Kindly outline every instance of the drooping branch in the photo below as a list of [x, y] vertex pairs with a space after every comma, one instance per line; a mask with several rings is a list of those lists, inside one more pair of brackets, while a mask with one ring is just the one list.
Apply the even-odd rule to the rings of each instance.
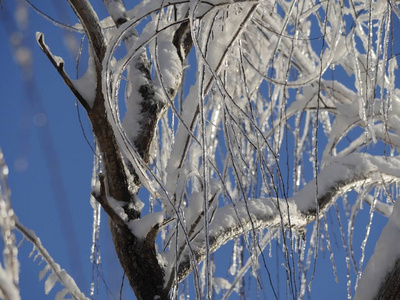
[[[396, 157], [376, 157], [365, 154], [352, 154], [343, 158], [336, 158], [319, 173], [316, 179], [311, 180], [302, 190], [287, 200], [283, 199], [269, 198], [250, 200], [246, 203], [242, 202], [219, 208], [215, 214], [214, 220], [210, 225], [209, 241], [211, 253], [230, 240], [253, 229], [261, 229], [278, 227], [282, 224], [287, 228], [290, 224], [293, 229], [301, 230], [309, 223], [322, 216], [338, 196], [355, 187], [365, 185], [370, 185], [386, 184], [400, 181], [400, 159]], [[178, 281], [183, 280], [191, 271], [190, 256], [186, 254], [179, 264], [178, 273]], [[199, 245], [195, 252], [197, 262], [203, 260], [206, 252], [204, 248], [204, 234], [202, 232], [192, 243]]]

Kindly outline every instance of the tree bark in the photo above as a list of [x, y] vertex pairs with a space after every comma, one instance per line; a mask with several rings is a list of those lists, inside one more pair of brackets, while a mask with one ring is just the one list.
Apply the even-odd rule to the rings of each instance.
[[381, 286], [378, 292], [378, 293], [374, 299], [383, 300], [400, 300], [400, 259], [397, 259], [397, 260], [393, 267], [391, 271], [386, 277]]
[[[133, 235], [126, 223], [110, 210], [107, 197], [109, 196], [121, 202], [129, 221], [141, 218], [140, 210], [135, 205], [136, 194], [141, 184], [134, 170], [127, 165], [122, 155], [112, 126], [107, 115], [106, 100], [103, 94], [102, 65], [106, 50], [105, 39], [97, 15], [86, 0], [69, 0], [70, 4], [78, 17], [89, 39], [90, 45], [96, 68], [96, 96], [93, 106], [84, 105], [92, 125], [92, 129], [98, 143], [105, 173], [101, 180], [101, 188], [100, 195], [94, 195], [102, 205], [110, 217], [109, 224], [116, 250], [122, 267], [138, 299], [169, 299], [169, 289], [164, 287], [164, 266], [159, 266], [155, 240], [159, 229], [156, 225], [143, 240]], [[139, 135], [133, 143], [137, 151], [146, 163], [148, 162], [150, 145], [159, 119], [166, 104], [162, 103], [154, 103], [154, 95], [153, 86], [149, 85], [138, 91], [143, 95], [140, 114], [145, 118], [146, 122], [141, 127]], [[173, 43], [177, 49], [182, 60], [187, 56], [192, 45], [189, 31], [188, 22], [180, 26], [173, 38]], [[144, 63], [140, 72], [151, 82], [150, 71]], [[124, 18], [116, 18], [115, 22], [117, 27], [128, 21], [123, 13]], [[178, 90], [173, 90], [169, 96], [173, 98]], [[135, 182], [128, 182], [132, 174]], [[82, 99], [80, 103], [86, 103]]]
[[117, 253], [121, 264], [138, 300], [157, 299], [169, 299], [169, 291], [164, 288], [164, 268], [158, 264], [155, 238], [159, 228], [155, 228], [145, 239], [140, 240], [133, 235], [128, 228], [121, 227], [110, 221], [110, 228]]

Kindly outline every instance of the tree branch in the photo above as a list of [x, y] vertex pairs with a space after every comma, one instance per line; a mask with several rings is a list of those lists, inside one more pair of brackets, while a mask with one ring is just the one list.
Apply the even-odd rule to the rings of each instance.
[[115, 224], [116, 224], [120, 227], [126, 227], [127, 230], [128, 228], [125, 222], [115, 211], [107, 199], [105, 181], [104, 175], [100, 173], [99, 177], [100, 185], [100, 193], [98, 194], [94, 192], [92, 192], [92, 196], [99, 202], [107, 214]]
[[95, 64], [97, 73], [100, 74], [102, 69], [102, 63], [106, 50], [106, 44], [103, 32], [97, 15], [90, 3], [86, 0], [67, 0], [74, 11], [83, 27], [85, 32], [88, 37], [90, 45], [95, 55]]
[[[215, 251], [228, 241], [250, 230], [279, 227], [282, 223], [286, 228], [290, 224], [293, 229], [302, 229], [309, 223], [322, 216], [338, 196], [355, 187], [367, 184], [383, 184], [400, 180], [400, 159], [396, 157], [375, 157], [365, 154], [352, 154], [344, 158], [337, 158], [324, 168], [317, 176], [318, 190], [316, 184], [316, 179], [311, 180], [304, 188], [295, 195], [287, 200], [270, 198], [250, 200], [246, 203], [240, 202], [220, 208], [216, 212], [214, 220], [210, 225], [209, 242], [211, 252]], [[191, 271], [190, 259], [186, 248], [186, 252], [179, 264], [178, 271], [178, 281], [183, 280]], [[206, 252], [204, 248], [204, 233], [201, 233], [192, 243], [199, 246], [194, 252], [198, 262], [203, 260]]]
[[396, 300], [400, 299], [400, 242], [399, 238], [400, 232], [400, 201], [398, 200], [394, 204], [392, 213], [377, 242], [373, 254], [368, 263], [360, 279], [354, 300], [377, 299], [392, 300]]
[[75, 299], [84, 300], [88, 299], [80, 290], [73, 279], [68, 275], [64, 269], [61, 269], [60, 265], [56, 263], [48, 252], [42, 244], [40, 240], [33, 231], [25, 227], [22, 223], [15, 219], [15, 225], [19, 232], [20, 231], [25, 238], [31, 242], [50, 268], [52, 272], [56, 275], [59, 282], [67, 289], [69, 294]]
[[86, 100], [77, 89], [68, 75], [65, 71], [64, 68], [64, 62], [61, 57], [54, 56], [51, 52], [49, 48], [45, 43], [44, 38], [44, 34], [37, 31], [36, 35], [36, 39], [41, 49], [45, 54], [58, 72], [64, 81], [84, 108], [88, 111], [90, 110], [90, 106]]

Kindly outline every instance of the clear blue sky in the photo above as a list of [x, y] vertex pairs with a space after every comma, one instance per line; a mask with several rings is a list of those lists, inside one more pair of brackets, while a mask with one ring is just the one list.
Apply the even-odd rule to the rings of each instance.
[[[29, 10], [27, 28], [24, 32], [23, 45], [31, 51], [33, 56], [33, 77], [28, 81], [24, 81], [23, 71], [15, 64], [10, 39], [19, 39], [15, 34], [10, 14], [15, 12], [14, 1], [3, 1], [4, 10], [0, 12], [0, 51], [1, 55], [0, 70], [0, 144], [10, 169], [9, 183], [12, 191], [12, 205], [22, 223], [34, 230], [55, 260], [73, 276], [82, 290], [88, 295], [92, 271], [92, 266], [89, 259], [92, 235], [92, 210], [89, 200], [93, 159], [92, 151], [84, 138], [78, 117], [74, 97], [34, 41], [35, 31], [44, 32], [47, 42], [54, 54], [63, 56], [67, 63], [67, 69], [74, 78], [74, 60], [64, 49], [63, 31]], [[321, 255], [317, 263], [317, 271], [313, 288], [313, 299], [341, 299], [346, 299], [346, 271], [344, 263], [344, 252], [340, 239], [340, 232], [335, 231], [339, 249], [334, 259], [338, 261], [339, 285], [334, 284], [328, 251]], [[44, 297], [44, 282], [39, 282], [39, 272], [43, 267], [28, 257], [33, 247], [25, 240], [20, 248], [21, 276], [20, 286], [22, 299], [52, 299], [61, 288], [55, 287], [48, 297]], [[101, 246], [105, 281], [118, 300], [122, 274], [110, 237], [106, 218], [103, 213], [101, 237]], [[48, 14], [58, 20], [68, 23], [75, 22], [67, 5], [57, 1], [43, 0], [34, 2]], [[373, 245], [386, 220], [376, 214], [369, 244]], [[82, 126], [92, 144], [91, 132], [84, 111], [81, 107]], [[100, 17], [106, 14], [101, 1], [93, 1], [99, 9]], [[129, 288], [124, 288], [124, 299], [132, 298]], [[100, 284], [102, 296], [98, 299], [107, 299], [105, 295], [104, 284]], [[274, 270], [275, 259], [270, 259], [272, 272]], [[366, 220], [368, 213], [368, 207], [362, 214]], [[373, 246], [369, 246], [367, 253], [369, 258]], [[264, 271], [264, 287], [268, 286]], [[355, 244], [359, 245], [362, 238], [357, 238]], [[222, 252], [221, 258], [231, 252]], [[129, 284], [125, 281], [125, 287]]]

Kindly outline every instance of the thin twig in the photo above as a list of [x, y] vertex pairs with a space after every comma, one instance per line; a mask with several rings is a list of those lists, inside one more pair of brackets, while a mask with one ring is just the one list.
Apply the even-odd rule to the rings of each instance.
[[56, 60], [56, 58], [51, 52], [49, 48], [45, 43], [44, 38], [44, 34], [42, 33], [37, 33], [36, 38], [39, 45], [41, 49], [46, 55], [63, 79], [66, 84], [70, 89], [85, 109], [89, 112], [91, 108], [88, 103], [85, 99], [79, 92], [76, 88], [72, 81], [67, 74], [64, 69], [64, 62], [61, 58]]

